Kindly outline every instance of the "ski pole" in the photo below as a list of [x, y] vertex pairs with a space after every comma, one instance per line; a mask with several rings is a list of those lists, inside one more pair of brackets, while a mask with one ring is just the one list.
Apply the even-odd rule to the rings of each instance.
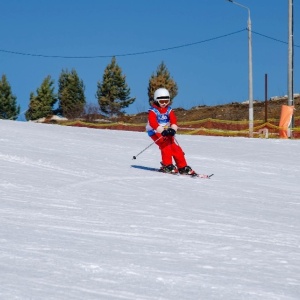
[[180, 146], [178, 141], [174, 136], [174, 139], [178, 146]]
[[[181, 148], [181, 147], [177, 139], [174, 137], [174, 139], [177, 145]], [[183, 154], [185, 155], [184, 151]]]
[[150, 147], [155, 143], [163, 137], [161, 136], [149, 145], [136, 155], [132, 157], [134, 158], [132, 159], [136, 159], [137, 157], [138, 156]]

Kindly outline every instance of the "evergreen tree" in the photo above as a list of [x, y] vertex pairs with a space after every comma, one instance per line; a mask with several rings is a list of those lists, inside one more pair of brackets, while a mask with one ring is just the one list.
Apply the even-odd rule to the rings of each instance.
[[96, 96], [98, 100], [99, 105], [102, 112], [111, 116], [115, 115], [119, 115], [125, 113], [122, 109], [127, 107], [132, 104], [135, 100], [135, 98], [130, 98], [130, 89], [126, 82], [126, 76], [122, 74], [122, 70], [118, 65], [115, 57], [113, 57], [110, 64], [108, 64], [104, 72], [102, 82], [98, 81], [97, 86], [97, 92]]
[[82, 115], [84, 111], [84, 109], [86, 102], [84, 91], [85, 91], [85, 87], [83, 82], [78, 76], [77, 72], [73, 68], [70, 73], [68, 70], [62, 70], [59, 80], [59, 88], [58, 92], [59, 106], [58, 112], [64, 116], [68, 118], [76, 118]]
[[40, 118], [49, 116], [54, 114], [53, 107], [54, 105], [57, 101], [57, 96], [54, 92], [54, 86], [53, 88], [54, 81], [52, 80], [50, 75], [48, 75], [44, 80], [41, 85], [36, 91], [36, 96], [32, 91], [30, 94], [30, 98], [29, 107], [25, 115], [26, 119], [29, 120], [36, 120]]
[[176, 83], [170, 75], [170, 74], [164, 62], [162, 62], [158, 67], [156, 71], [156, 74], [152, 74], [150, 79], [149, 80], [148, 89], [148, 93], [149, 103], [151, 104], [155, 90], [162, 87], [168, 89], [169, 93], [170, 93], [171, 103], [178, 93], [178, 87]]
[[0, 119], [9, 119], [16, 120], [20, 112], [20, 108], [19, 104], [18, 107], [16, 101], [17, 97], [12, 94], [11, 86], [7, 80], [6, 75], [2, 75], [2, 77], [0, 81]]

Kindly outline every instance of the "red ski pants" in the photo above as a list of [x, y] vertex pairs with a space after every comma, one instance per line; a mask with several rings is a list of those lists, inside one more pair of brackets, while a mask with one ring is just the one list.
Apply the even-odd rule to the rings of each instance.
[[188, 165], [185, 159], [183, 150], [182, 149], [176, 142], [175, 138], [172, 136], [161, 137], [161, 134], [157, 133], [151, 136], [152, 140], [156, 141], [157, 146], [158, 145], [161, 152], [162, 162], [165, 166], [172, 164], [174, 159], [175, 162], [177, 166], [177, 168], [182, 168]]

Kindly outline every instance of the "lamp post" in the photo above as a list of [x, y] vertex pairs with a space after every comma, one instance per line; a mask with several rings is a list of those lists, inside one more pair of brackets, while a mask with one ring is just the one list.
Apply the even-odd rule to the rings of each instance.
[[247, 9], [248, 13], [248, 20], [247, 24], [248, 34], [248, 87], [249, 107], [249, 137], [253, 138], [253, 84], [252, 63], [252, 30], [251, 23], [250, 10], [248, 7], [241, 4], [232, 0], [228, 0], [228, 1], [241, 7]]

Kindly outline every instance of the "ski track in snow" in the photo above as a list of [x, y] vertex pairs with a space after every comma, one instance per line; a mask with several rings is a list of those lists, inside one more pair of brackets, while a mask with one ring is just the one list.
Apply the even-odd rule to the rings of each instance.
[[133, 161], [132, 157], [152, 142], [144, 133], [76, 128], [8, 121], [0, 121], [0, 215], [0, 299], [148, 299], [163, 300], [226, 299], [300, 300], [300, 235], [299, 140], [269, 140], [191, 136], [177, 136], [178, 140], [185, 152], [189, 164], [200, 173], [215, 173], [211, 179], [193, 179], [182, 176], [172, 176], [129, 167], [134, 164], [152, 168], [159, 168], [160, 154], [155, 144]]

